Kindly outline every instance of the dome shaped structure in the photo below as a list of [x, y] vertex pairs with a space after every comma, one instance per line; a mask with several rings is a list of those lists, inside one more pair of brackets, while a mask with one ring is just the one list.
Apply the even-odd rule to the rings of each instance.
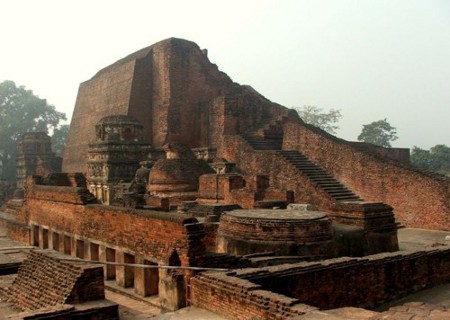
[[201, 160], [185, 159], [159, 159], [154, 165], [151, 170], [149, 180], [149, 185], [148, 189], [151, 194], [169, 194], [181, 192], [189, 192], [198, 191], [199, 182], [199, 177], [204, 174], [214, 173], [213, 169], [211, 169], [207, 163]]

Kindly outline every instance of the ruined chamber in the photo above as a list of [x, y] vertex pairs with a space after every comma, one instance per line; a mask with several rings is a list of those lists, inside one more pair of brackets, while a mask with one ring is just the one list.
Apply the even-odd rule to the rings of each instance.
[[264, 252], [269, 252], [279, 256], [334, 257], [334, 240], [331, 220], [322, 212], [310, 211], [288, 210], [256, 209], [254, 210], [236, 210], [228, 212], [222, 215], [218, 232], [218, 251], [236, 255], [245, 255]]

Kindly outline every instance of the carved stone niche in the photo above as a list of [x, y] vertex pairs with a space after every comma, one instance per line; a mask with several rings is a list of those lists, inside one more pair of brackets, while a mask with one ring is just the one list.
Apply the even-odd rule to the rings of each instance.
[[143, 126], [136, 120], [130, 116], [122, 115], [116, 115], [103, 118], [96, 124], [95, 131], [96, 133], [95, 140], [89, 144], [87, 168], [87, 176], [88, 184], [92, 188], [91, 192], [104, 204], [109, 204], [114, 197], [114, 186], [118, 183], [129, 183], [134, 179], [136, 171], [140, 168], [139, 163], [146, 160], [150, 151], [150, 146], [147, 142], [143, 141]]

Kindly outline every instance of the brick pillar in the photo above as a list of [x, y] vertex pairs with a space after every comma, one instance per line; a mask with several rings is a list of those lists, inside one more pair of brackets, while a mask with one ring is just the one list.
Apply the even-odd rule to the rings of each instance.
[[[116, 266], [116, 284], [125, 288], [134, 286], [134, 267], [124, 266]], [[135, 263], [135, 259], [133, 255], [122, 252], [116, 251], [116, 262], [121, 263]]]
[[54, 234], [55, 233], [50, 230], [48, 230], [48, 248], [50, 249], [54, 249], [53, 240], [54, 242], [53, 236]]
[[39, 248], [44, 249], [44, 243], [43, 239], [44, 237], [43, 232], [43, 228], [39, 226], [38, 229], [39, 227], [38, 236], [38, 244]]
[[88, 240], [84, 240], [84, 246], [83, 251], [84, 251], [83, 253], [84, 259], [88, 260], [92, 260], [91, 257], [90, 244], [91, 244]]
[[[159, 272], [157, 268], [152, 269], [148, 268], [135, 268], [134, 283], [134, 292], [141, 296], [148, 296], [158, 294], [159, 276]], [[144, 259], [142, 256], [136, 256], [136, 264], [154, 265], [158, 265], [156, 264]]]
[[77, 247], [78, 242], [77, 239], [72, 236], [71, 237], [71, 256], [76, 257], [77, 257], [78, 250], [77, 249], [78, 245]]

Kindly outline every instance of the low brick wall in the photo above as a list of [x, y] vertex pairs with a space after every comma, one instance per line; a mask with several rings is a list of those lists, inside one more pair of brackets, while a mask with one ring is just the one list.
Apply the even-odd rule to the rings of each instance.
[[28, 194], [28, 197], [32, 197], [33, 199], [40, 200], [53, 201], [65, 203], [78, 204], [85, 204], [89, 202], [93, 197], [86, 188], [82, 187], [56, 186], [38, 185], [34, 185]]
[[[315, 262], [307, 262], [254, 269], [244, 269], [221, 273], [204, 273], [191, 280], [191, 300], [193, 305], [201, 307], [233, 319], [252, 319], [256, 318], [287, 319], [293, 314], [301, 314], [317, 307], [324, 310], [348, 306], [370, 308], [406, 295], [450, 280], [450, 247], [431, 248], [418, 252], [402, 252], [378, 254], [362, 258], [350, 258], [346, 257]], [[302, 304], [310, 305], [309, 309]]]
[[48, 250], [35, 250], [30, 253], [19, 269], [18, 275], [15, 279], [12, 285], [8, 289], [6, 294], [8, 302], [20, 310], [35, 310], [60, 304], [73, 304], [105, 299], [104, 294], [103, 270], [102, 266], [94, 265], [87, 265], [82, 263], [63, 261], [68, 257], [54, 251]]
[[234, 277], [234, 273], [217, 273], [209, 272], [191, 279], [191, 305], [206, 309], [231, 319], [247, 320], [262, 319], [284, 319], [305, 314], [310, 311], [315, 310], [317, 308], [302, 304], [296, 299], [263, 290], [261, 286], [246, 280], [241, 279]]

